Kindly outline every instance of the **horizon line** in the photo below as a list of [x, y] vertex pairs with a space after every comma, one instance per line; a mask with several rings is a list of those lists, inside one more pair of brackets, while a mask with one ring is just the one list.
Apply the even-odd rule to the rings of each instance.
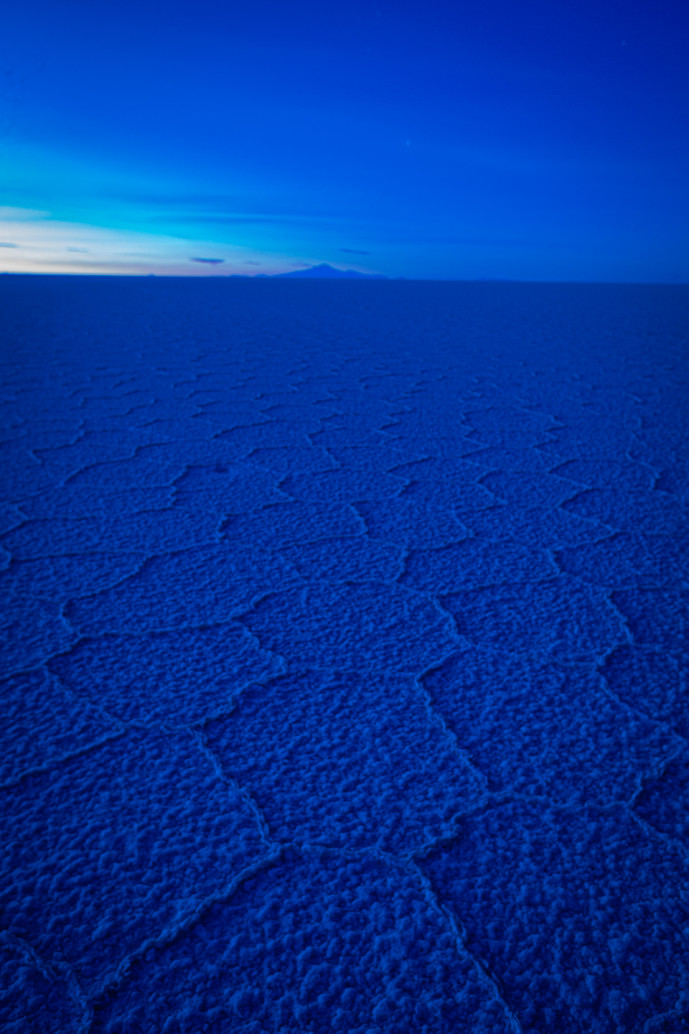
[[58, 271], [20, 271], [0, 270], [0, 277], [85, 278], [123, 280], [144, 280], [148, 279], [201, 281], [212, 280], [284, 280], [300, 282], [308, 281], [338, 283], [386, 283], [412, 282], [416, 283], [527, 284], [561, 284], [601, 286], [654, 286], [689, 287], [689, 280], [600, 280], [578, 279], [530, 279], [487, 277], [470, 278], [466, 277], [416, 276], [389, 276], [385, 274], [365, 275], [358, 277], [287, 277], [283, 274], [218, 274], [201, 275], [166, 273], [103, 273], [95, 271], [72, 272]]

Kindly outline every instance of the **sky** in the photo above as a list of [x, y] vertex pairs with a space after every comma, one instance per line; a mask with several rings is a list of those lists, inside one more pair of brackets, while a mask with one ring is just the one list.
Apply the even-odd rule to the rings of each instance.
[[194, 275], [273, 274], [321, 263], [406, 278], [689, 282], [689, 5], [678, 0], [479, 0], [395, 0], [247, 1], [185, 0], [5, 0], [0, 61], [0, 271]]

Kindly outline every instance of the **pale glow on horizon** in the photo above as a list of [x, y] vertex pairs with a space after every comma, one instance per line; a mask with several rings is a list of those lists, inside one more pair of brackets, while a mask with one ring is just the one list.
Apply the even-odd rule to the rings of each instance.
[[[111, 228], [52, 219], [49, 212], [25, 208], [0, 207], [0, 273], [73, 273], [111, 275], [219, 276], [232, 274], [253, 275], [257, 272], [274, 273], [293, 268], [293, 263], [289, 258], [262, 253], [240, 246]], [[222, 260], [218, 262], [199, 262], [198, 258]]]

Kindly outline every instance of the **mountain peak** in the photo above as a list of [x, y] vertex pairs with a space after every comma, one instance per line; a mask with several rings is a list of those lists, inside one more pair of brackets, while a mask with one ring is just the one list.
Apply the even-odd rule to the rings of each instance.
[[290, 271], [285, 273], [275, 274], [276, 278], [306, 278], [339, 279], [388, 279], [384, 275], [364, 273], [352, 269], [346, 270], [339, 269], [326, 263], [322, 263], [305, 269]]

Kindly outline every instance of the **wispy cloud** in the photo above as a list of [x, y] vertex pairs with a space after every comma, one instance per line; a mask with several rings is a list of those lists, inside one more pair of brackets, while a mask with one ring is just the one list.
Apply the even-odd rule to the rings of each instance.
[[[272, 272], [287, 268], [290, 259], [266, 255], [251, 248], [223, 244], [227, 256], [205, 257], [204, 253], [218, 250], [217, 243], [196, 239], [191, 241], [168, 234], [146, 233], [52, 219], [48, 213], [35, 210], [5, 207], [0, 209], [0, 233], [5, 242], [0, 271], [15, 272], [44, 272], [132, 274], [204, 275], [204, 268], [227, 264], [227, 272], [238, 271], [246, 262], [263, 260]], [[199, 257], [188, 257], [192, 247]]]
[[21, 207], [7, 206], [0, 206], [0, 221], [15, 221], [17, 220], [24, 221], [49, 218], [50, 213], [46, 211]]
[[252, 204], [245, 195], [238, 193], [213, 193], [208, 191], [192, 192], [177, 192], [161, 190], [129, 189], [125, 186], [107, 190], [103, 193], [111, 200], [142, 205], [154, 208], [183, 208], [187, 210], [203, 210], [227, 211], [238, 210]]
[[339, 224], [347, 221], [343, 218], [324, 214], [307, 214], [287, 213], [279, 214], [218, 212], [206, 211], [192, 212], [170, 208], [163, 211], [146, 214], [143, 220], [149, 224], [215, 226], [241, 227], [246, 226], [295, 226]]
[[201, 213], [193, 214], [169, 212], [153, 218], [162, 222], [228, 225], [276, 225], [294, 221], [288, 217], [282, 216], [258, 215], [241, 215], [218, 213]]
[[369, 251], [342, 247], [338, 250], [343, 253], [357, 255], [366, 256], [372, 253]]

